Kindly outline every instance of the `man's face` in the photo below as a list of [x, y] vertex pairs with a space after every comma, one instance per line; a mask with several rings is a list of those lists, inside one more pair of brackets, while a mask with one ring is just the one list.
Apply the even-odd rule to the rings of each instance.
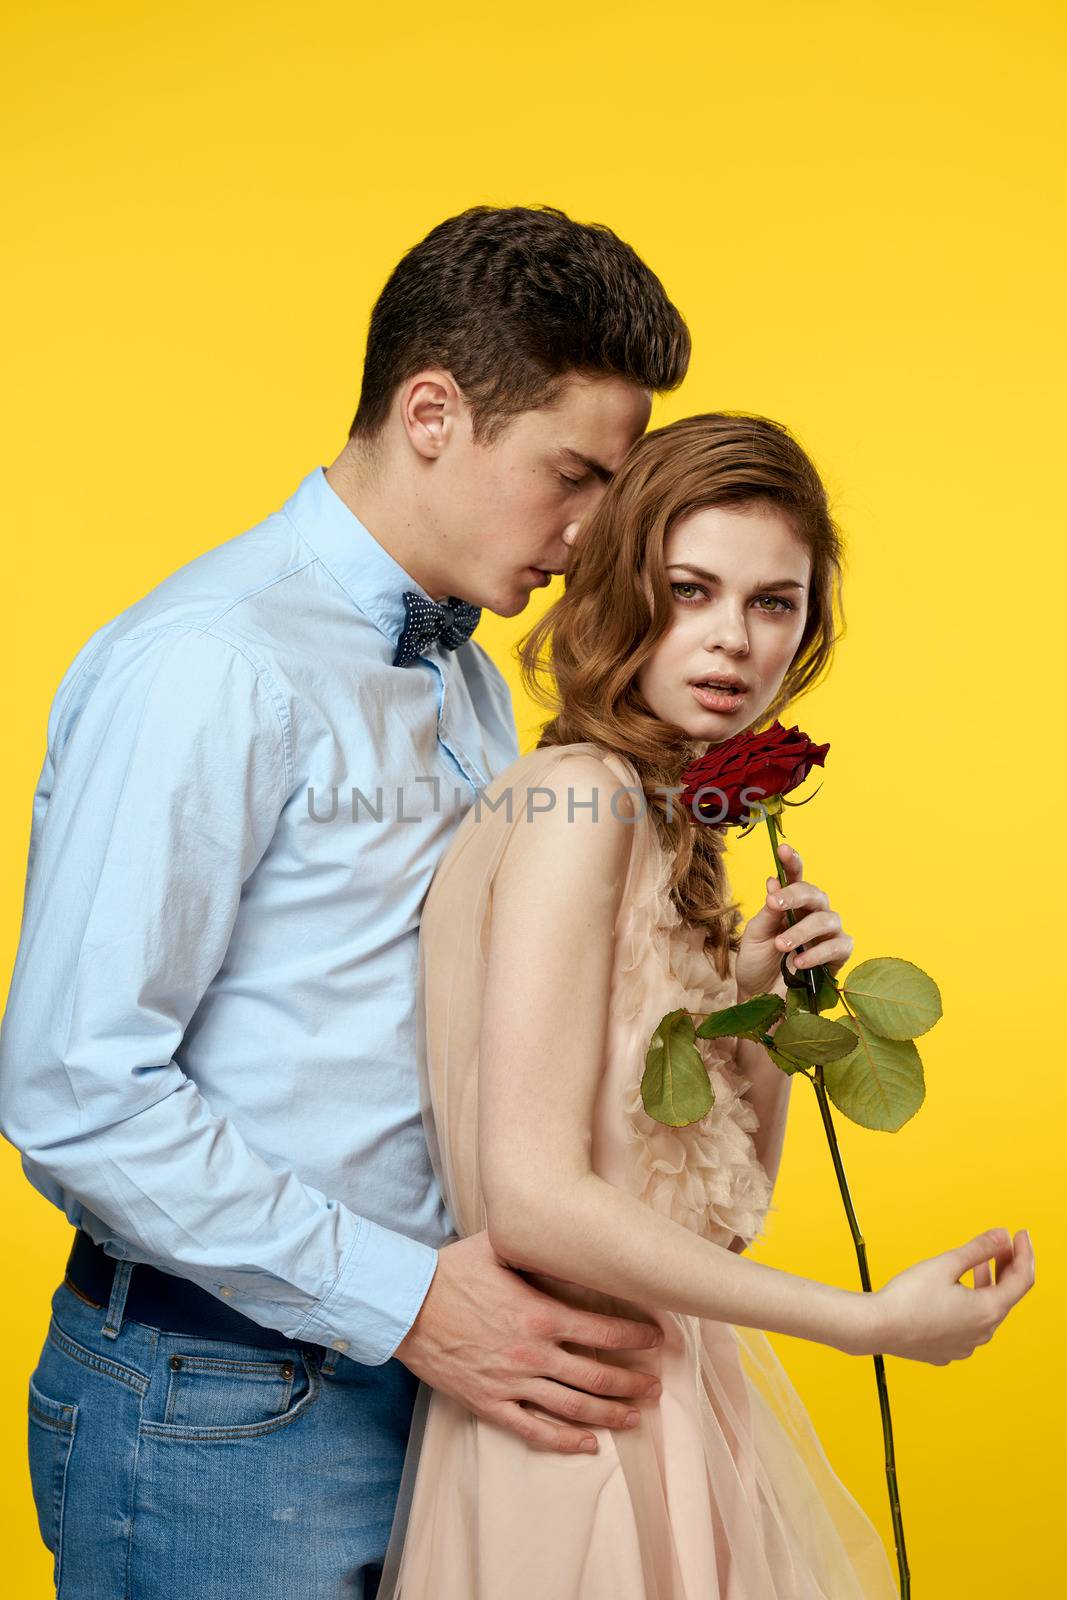
[[476, 444], [471, 437], [469, 412], [464, 408], [435, 464], [432, 501], [424, 507], [438, 534], [442, 588], [502, 616], [521, 613], [533, 591], [551, 581], [545, 574], [565, 571], [580, 525], [598, 504], [608, 481], [647, 426], [652, 404], [651, 393], [617, 377], [589, 378], [573, 374], [554, 403], [517, 414], [491, 444]]

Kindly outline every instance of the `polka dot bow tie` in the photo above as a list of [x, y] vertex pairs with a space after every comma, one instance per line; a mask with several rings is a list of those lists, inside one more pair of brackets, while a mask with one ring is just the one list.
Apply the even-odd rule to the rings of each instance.
[[392, 665], [401, 667], [409, 665], [420, 657], [435, 640], [439, 640], [443, 648], [453, 650], [470, 638], [480, 618], [481, 608], [452, 596], [440, 603], [413, 591], [403, 593], [405, 609], [405, 622], [399, 638]]

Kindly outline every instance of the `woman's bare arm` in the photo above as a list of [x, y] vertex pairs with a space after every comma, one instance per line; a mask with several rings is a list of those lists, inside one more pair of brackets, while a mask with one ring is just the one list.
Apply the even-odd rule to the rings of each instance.
[[595, 757], [577, 753], [563, 758], [545, 785], [555, 796], [554, 806], [517, 825], [494, 880], [492, 925], [480, 1047], [480, 1161], [490, 1240], [504, 1259], [523, 1270], [545, 1273], [636, 1302], [808, 1338], [854, 1353], [874, 1349], [870, 1297], [762, 1265], [723, 1248], [601, 1179], [591, 1168], [593, 1110], [603, 1067], [616, 916], [635, 825], [612, 812], [616, 777]]

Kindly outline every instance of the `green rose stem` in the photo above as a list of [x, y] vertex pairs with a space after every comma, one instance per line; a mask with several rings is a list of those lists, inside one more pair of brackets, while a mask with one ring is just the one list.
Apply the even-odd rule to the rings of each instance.
[[[900, 1582], [901, 1600], [909, 1600], [911, 1590], [897, 1477], [890, 1407], [883, 1354], [874, 1354], [874, 1363], [885, 1448], [885, 1469]], [[831, 1154], [841, 1196], [854, 1242], [863, 1291], [869, 1294], [872, 1290], [865, 1245], [849, 1190], [832, 1119], [821, 1066], [816, 1064], [810, 1072], [802, 1069], [804, 1074], [813, 1084]], [[765, 808], [765, 818], [770, 837], [776, 875], [780, 884], [785, 887], [788, 881], [785, 869], [778, 856], [779, 833], [773, 813]], [[804, 968], [804, 993], [809, 1012], [817, 1014], [818, 974], [823, 968]], [[790, 927], [795, 925], [796, 917], [788, 908], [785, 914]], [[763, 1043], [773, 1044], [773, 1037], [766, 1035]]]

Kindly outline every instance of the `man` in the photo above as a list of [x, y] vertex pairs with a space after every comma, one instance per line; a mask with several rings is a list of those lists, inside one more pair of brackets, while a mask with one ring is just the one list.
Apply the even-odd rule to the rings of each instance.
[[651, 271], [610, 230], [577, 224], [556, 209], [474, 208], [437, 226], [396, 267], [372, 312], [360, 402], [346, 447], [263, 523], [194, 560], [92, 636], [57, 689], [34, 809], [22, 935], [0, 1041], [0, 1124], [32, 1182], [78, 1230], [30, 1391], [30, 1467], [40, 1524], [66, 1595], [314, 1597], [376, 1593], [419, 1378], [541, 1448], [578, 1449], [589, 1425], [624, 1426], [634, 1401], [653, 1397], [647, 1375], [563, 1347], [644, 1348], [657, 1329], [567, 1308], [500, 1263], [483, 1235], [454, 1242], [422, 1130], [413, 1036], [419, 910], [437, 862], [474, 795], [519, 754], [507, 683], [470, 634], [482, 607], [511, 617], [566, 559], [579, 527], [648, 420], [652, 395], [680, 384], [690, 355], [687, 329]]

